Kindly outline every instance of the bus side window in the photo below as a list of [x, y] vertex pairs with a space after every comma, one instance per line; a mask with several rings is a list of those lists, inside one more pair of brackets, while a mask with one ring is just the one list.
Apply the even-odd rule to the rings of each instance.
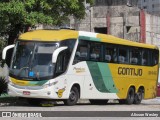
[[121, 46], [119, 48], [118, 61], [119, 63], [128, 64], [129, 62], [129, 51], [127, 47]]
[[104, 62], [111, 63], [116, 63], [117, 61], [117, 52], [116, 47], [109, 44], [106, 44], [104, 47]]
[[65, 72], [67, 68], [69, 61], [69, 56], [68, 58], [69, 54], [69, 50], [68, 50], [61, 52], [58, 56], [56, 65], [56, 69], [55, 72], [57, 76]]
[[73, 63], [74, 64], [75, 64], [81, 61], [85, 61], [88, 60], [88, 42], [84, 41], [85, 40], [81, 40], [80, 39], [79, 44], [76, 51], [75, 56]]
[[61, 46], [67, 46], [68, 48], [68, 52], [67, 52], [69, 60], [70, 59], [73, 49], [75, 45], [76, 40], [72, 39], [66, 39], [68, 40], [61, 41], [60, 45], [61, 43]]
[[151, 66], [152, 64], [153, 66], [158, 64], [159, 60], [158, 55], [159, 57], [158, 53], [159, 54], [158, 50], [156, 50], [152, 51]]
[[149, 55], [148, 57], [149, 53], [148, 55], [148, 50], [143, 50], [142, 53], [142, 65], [147, 66], [145, 65], [149, 65]]
[[101, 45], [102, 44], [93, 42], [91, 43], [90, 44], [90, 60], [93, 61], [100, 62], [101, 61], [100, 57], [101, 59]]
[[131, 48], [130, 55], [130, 63], [133, 65], [141, 65], [141, 50], [140, 50], [137, 48]]

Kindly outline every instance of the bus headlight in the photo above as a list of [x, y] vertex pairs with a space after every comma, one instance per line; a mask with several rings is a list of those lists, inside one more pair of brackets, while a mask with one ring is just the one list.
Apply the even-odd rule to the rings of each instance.
[[46, 88], [54, 85], [58, 83], [58, 81], [54, 81], [56, 82], [50, 82], [46, 84], [43, 85], [43, 88]]

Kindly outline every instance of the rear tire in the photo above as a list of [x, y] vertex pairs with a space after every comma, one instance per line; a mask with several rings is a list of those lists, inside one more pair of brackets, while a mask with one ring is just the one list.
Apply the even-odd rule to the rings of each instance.
[[143, 90], [142, 89], [138, 89], [140, 90], [135, 94], [134, 101], [133, 103], [136, 104], [140, 104], [143, 98]]
[[70, 92], [69, 98], [66, 100], [64, 100], [64, 104], [70, 106], [75, 105], [77, 102], [79, 98], [79, 92], [77, 88], [78, 87], [72, 87], [71, 91]]
[[134, 88], [130, 87], [128, 91], [127, 98], [126, 97], [125, 103], [131, 105], [129, 104], [133, 104], [134, 100], [134, 94], [135, 96]]
[[89, 100], [91, 104], [96, 105], [106, 105], [108, 102], [108, 100]]

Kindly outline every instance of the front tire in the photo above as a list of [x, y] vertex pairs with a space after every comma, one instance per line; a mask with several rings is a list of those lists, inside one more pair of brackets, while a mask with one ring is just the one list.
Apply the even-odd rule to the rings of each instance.
[[79, 98], [79, 92], [77, 88], [78, 87], [73, 87], [70, 92], [69, 98], [66, 100], [64, 100], [64, 104], [70, 106], [72, 106], [76, 104]]

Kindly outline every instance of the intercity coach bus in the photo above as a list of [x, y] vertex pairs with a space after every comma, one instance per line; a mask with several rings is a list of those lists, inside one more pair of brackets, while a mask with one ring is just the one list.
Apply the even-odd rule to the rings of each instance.
[[28, 32], [21, 35], [16, 41], [14, 45], [11, 45], [4, 48], [2, 58], [6, 59], [7, 50], [14, 48], [10, 66], [9, 69], [9, 74], [8, 95], [26, 98], [31, 103], [37, 103], [43, 100], [61, 100], [67, 105], [75, 105], [79, 99], [88, 99], [91, 104], [106, 104], [109, 99], [117, 99], [120, 103], [131, 104], [140, 104], [143, 99], [150, 99], [156, 97], [156, 93], [158, 78], [158, 66], [159, 52], [157, 47], [153, 45], [149, 45], [126, 40], [109, 35], [80, 31], [62, 29], [58, 30], [37, 30]]

